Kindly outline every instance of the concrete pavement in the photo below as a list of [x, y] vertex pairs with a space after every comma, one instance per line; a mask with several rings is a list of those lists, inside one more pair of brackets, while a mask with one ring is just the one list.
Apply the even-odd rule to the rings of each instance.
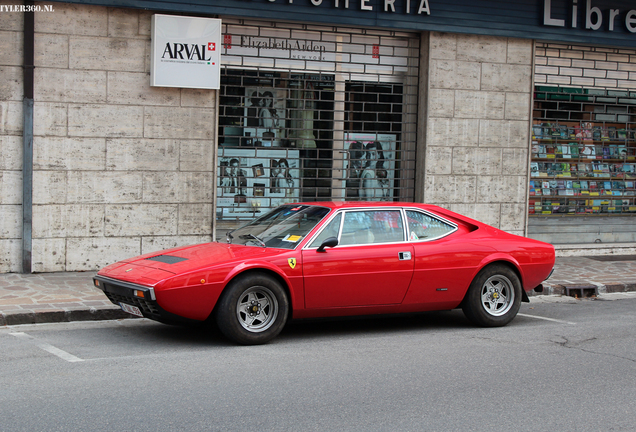
[[[134, 318], [111, 303], [101, 291], [92, 285], [93, 272], [61, 272], [59, 273], [19, 274], [14, 273], [0, 274], [0, 326], [37, 323]], [[636, 291], [636, 255], [620, 256], [578, 257], [557, 257], [554, 272], [548, 281], [544, 282], [544, 295], [567, 295], [580, 298], [598, 294], [614, 293]]]

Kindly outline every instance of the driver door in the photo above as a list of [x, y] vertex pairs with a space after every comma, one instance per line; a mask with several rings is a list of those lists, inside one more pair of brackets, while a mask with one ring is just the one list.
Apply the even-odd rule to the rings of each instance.
[[[400, 210], [382, 210], [344, 211], [342, 216], [338, 216], [325, 228], [326, 232], [339, 233], [339, 245], [321, 252], [317, 252], [318, 242], [324, 240], [325, 236], [321, 235], [311, 244], [310, 248], [302, 251], [305, 292], [305, 304], [307, 308], [353, 307], [357, 306], [398, 304], [402, 302], [408, 289], [414, 271], [413, 249], [412, 245], [404, 241], [404, 226]], [[341, 224], [340, 229], [334, 229], [334, 224]]]

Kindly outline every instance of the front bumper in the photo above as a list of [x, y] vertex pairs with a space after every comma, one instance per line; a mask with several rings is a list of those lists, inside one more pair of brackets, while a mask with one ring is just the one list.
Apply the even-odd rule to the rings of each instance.
[[111, 302], [116, 305], [121, 307], [121, 303], [137, 307], [145, 318], [170, 324], [189, 323], [198, 322], [168, 312], [159, 306], [156, 297], [154, 288], [123, 281], [103, 276], [97, 275], [93, 278], [94, 286], [102, 290]]
[[104, 293], [113, 304], [120, 306], [121, 302], [138, 308], [146, 318], [157, 320], [161, 319], [161, 312], [156, 300], [154, 288], [143, 286], [98, 275], [93, 278], [94, 286], [102, 290]]

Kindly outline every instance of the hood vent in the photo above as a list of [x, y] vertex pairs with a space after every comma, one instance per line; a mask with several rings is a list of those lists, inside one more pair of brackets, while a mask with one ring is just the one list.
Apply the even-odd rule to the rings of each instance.
[[157, 255], [159, 256], [150, 257], [145, 260], [149, 260], [161, 262], [167, 264], [173, 264], [188, 260], [185, 258], [167, 255]]

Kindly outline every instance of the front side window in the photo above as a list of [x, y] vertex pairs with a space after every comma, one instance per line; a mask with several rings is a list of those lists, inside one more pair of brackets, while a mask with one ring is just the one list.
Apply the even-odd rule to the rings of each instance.
[[280, 248], [287, 249], [294, 249], [329, 212], [328, 208], [316, 206], [300, 205], [285, 205], [279, 207], [247, 224], [235, 230], [228, 232], [227, 236], [230, 243], [243, 245]]
[[347, 211], [345, 215], [340, 242], [339, 245], [357, 245], [399, 242], [404, 240], [404, 234], [402, 218], [399, 210], [374, 210], [372, 211]]
[[407, 211], [406, 213], [408, 222], [409, 232], [409, 241], [428, 240], [441, 237], [451, 233], [457, 229], [454, 226], [424, 213], [417, 211]]
[[323, 241], [330, 237], [338, 237], [342, 216], [342, 212], [335, 216], [322, 231], [314, 240], [309, 247], [313, 248], [317, 248], [321, 245]]

